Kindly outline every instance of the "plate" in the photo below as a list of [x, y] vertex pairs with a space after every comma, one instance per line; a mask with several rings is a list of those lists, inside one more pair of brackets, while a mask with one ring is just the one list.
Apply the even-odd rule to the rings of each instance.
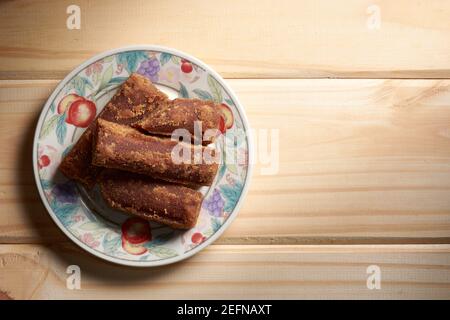
[[[35, 133], [33, 148], [33, 165], [35, 177], [40, 196], [51, 217], [66, 235], [82, 248], [98, 257], [117, 264], [146, 267], [170, 264], [192, 256], [216, 240], [230, 224], [237, 214], [249, 184], [252, 159], [252, 146], [245, 112], [232, 90], [214, 70], [198, 59], [174, 49], [148, 45], [122, 48], [102, 53], [88, 60], [73, 71], [56, 87], [42, 110]], [[89, 191], [80, 185], [64, 177], [57, 169], [61, 161], [83, 132], [87, 124], [82, 119], [70, 118], [78, 112], [69, 112], [71, 105], [68, 94], [76, 94], [93, 102], [95, 106], [89, 111], [98, 114], [132, 72], [137, 72], [147, 77], [172, 98], [178, 97], [199, 98], [220, 103], [227, 116], [227, 132], [215, 143], [223, 156], [213, 186], [200, 189], [204, 196], [198, 221], [194, 228], [181, 231], [133, 217], [111, 209], [103, 202], [97, 187]]]

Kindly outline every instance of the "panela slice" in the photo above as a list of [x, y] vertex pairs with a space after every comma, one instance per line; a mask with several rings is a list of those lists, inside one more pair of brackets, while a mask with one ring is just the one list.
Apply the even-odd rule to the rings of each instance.
[[[186, 129], [194, 139], [195, 129], [196, 124], [198, 127], [197, 131], [201, 136], [199, 137], [203, 144], [206, 145], [214, 141], [215, 136], [219, 134], [220, 125], [222, 120], [218, 105], [211, 101], [205, 101], [197, 99], [189, 99], [179, 98], [171, 101], [167, 101], [161, 105], [161, 107], [146, 115], [139, 121], [131, 125], [134, 127], [152, 134], [171, 136], [175, 129]], [[209, 134], [205, 135], [205, 132], [212, 133], [214, 130], [215, 134]]]
[[162, 181], [157, 181], [147, 176], [116, 170], [106, 169], [101, 174], [98, 180], [102, 196], [106, 202], [111, 208], [120, 210], [127, 213], [138, 216], [144, 219], [164, 224], [176, 229], [188, 229], [195, 226], [200, 210], [202, 199], [202, 193], [187, 187]]
[[[104, 119], [113, 122], [128, 125], [140, 120], [147, 112], [153, 111], [163, 102], [167, 100], [167, 96], [155, 87], [150, 80], [141, 75], [134, 73], [123, 83], [115, 95], [105, 107], [99, 115], [97, 119]], [[92, 138], [96, 125], [96, 120], [94, 120], [81, 136], [77, 142], [61, 163], [59, 169], [63, 174], [69, 178], [80, 182], [89, 187], [92, 187], [96, 180], [101, 168], [92, 165]]]
[[[165, 138], [146, 135], [133, 128], [99, 119], [97, 125], [97, 130], [94, 138], [92, 163], [97, 166], [118, 169], [143, 174], [158, 179], [194, 186], [211, 185], [218, 169], [217, 153], [211, 147], [195, 146]], [[191, 156], [185, 159], [174, 159], [172, 152], [176, 150], [184, 150]]]

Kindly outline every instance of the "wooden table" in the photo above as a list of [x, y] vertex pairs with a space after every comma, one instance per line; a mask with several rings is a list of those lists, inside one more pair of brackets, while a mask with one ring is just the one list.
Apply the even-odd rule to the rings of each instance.
[[[0, 298], [27, 299], [66, 298], [394, 298], [450, 298], [450, 18], [450, 2], [409, 0], [395, 1], [338, 0], [218, 1], [70, 1], [50, 0], [46, 1], [5, 1], [0, 3]], [[31, 160], [32, 140], [38, 115], [53, 88], [72, 69], [92, 55], [111, 48], [140, 43], [164, 45], [182, 50], [200, 58], [217, 70], [237, 93], [245, 108], [252, 128], [280, 129], [280, 167], [277, 175], [261, 175], [261, 165], [256, 165], [249, 192], [237, 219], [217, 242], [189, 260], [169, 266], [153, 269], [132, 269], [109, 264], [83, 252], [60, 232], [41, 204], [34, 182]], [[80, 265], [82, 272], [82, 290], [66, 290], [66, 267], [71, 264]], [[81, 30], [67, 30], [66, 7], [73, 2], [81, 7]], [[377, 265], [381, 272], [381, 289], [368, 290], [367, 267]]]

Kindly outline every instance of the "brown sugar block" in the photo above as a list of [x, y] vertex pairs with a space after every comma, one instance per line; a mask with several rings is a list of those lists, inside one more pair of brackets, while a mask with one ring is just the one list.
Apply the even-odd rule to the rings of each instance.
[[[218, 168], [218, 161], [212, 161], [216, 155], [214, 150], [208, 147], [198, 146], [177, 142], [170, 139], [146, 135], [133, 128], [99, 119], [93, 145], [93, 152], [92, 163], [98, 166], [123, 170], [147, 175], [157, 179], [185, 184], [194, 186], [211, 185], [213, 181]], [[191, 158], [186, 159], [188, 163], [173, 161], [172, 156], [172, 152], [175, 148], [179, 149], [181, 146], [191, 151]], [[194, 154], [200, 154], [201, 158], [197, 165], [194, 161]], [[209, 159], [203, 157], [205, 154], [210, 155]]]
[[88, 187], [92, 187], [95, 183], [96, 179], [102, 168], [91, 165], [92, 157], [92, 140], [93, 130], [92, 125], [85, 130], [85, 131], [60, 164], [59, 169], [66, 177], [70, 178], [82, 183]]
[[147, 220], [153, 221], [167, 225], [173, 228], [182, 229], [188, 229], [195, 226], [200, 210], [202, 199], [202, 193], [187, 187], [166, 182], [153, 180], [152, 178], [145, 176], [117, 170], [106, 169], [101, 174], [98, 180], [102, 196], [106, 202], [111, 208], [120, 210], [130, 214], [136, 215]]
[[[218, 134], [220, 128], [221, 114], [218, 107], [214, 102], [195, 99], [187, 99], [179, 98], [172, 101], [167, 101], [159, 108], [150, 113], [146, 114], [141, 120], [131, 126], [153, 134], [164, 135], [171, 135], [174, 130], [181, 128], [186, 129], [194, 137], [194, 123], [197, 122], [201, 123], [201, 130], [202, 138], [206, 130], [212, 129], [216, 129]], [[202, 142], [206, 145], [214, 141], [214, 136], [210, 136]]]
[[[115, 95], [105, 107], [97, 118], [123, 124], [130, 124], [139, 120], [143, 117], [146, 112], [150, 112], [157, 108], [161, 102], [167, 100], [167, 96], [155, 87], [150, 80], [134, 72], [121, 86]], [[93, 121], [61, 163], [59, 169], [63, 174], [69, 178], [80, 182], [91, 188], [95, 182], [97, 176], [101, 169], [92, 165], [92, 156], [91, 152], [92, 140], [92, 135], [95, 131], [96, 121]]]
[[165, 94], [155, 87], [149, 79], [137, 73], [133, 73], [121, 86], [119, 90], [103, 110], [99, 117], [100, 118], [113, 122], [123, 124], [130, 124], [140, 120], [145, 114], [150, 113], [157, 109], [161, 103], [167, 100], [168, 98]]

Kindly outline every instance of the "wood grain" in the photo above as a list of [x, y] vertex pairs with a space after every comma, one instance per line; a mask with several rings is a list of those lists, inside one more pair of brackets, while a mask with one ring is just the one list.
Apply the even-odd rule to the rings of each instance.
[[[251, 297], [257, 299], [384, 299], [391, 298], [410, 299], [415, 298], [446, 299], [450, 297], [450, 245], [404, 246], [295, 246], [257, 246], [213, 245], [188, 260], [173, 265], [149, 269], [127, 268], [114, 265], [99, 260], [70, 244], [47, 247], [39, 245], [0, 245], [0, 291], [7, 297], [15, 299], [161, 299], [244, 299]], [[66, 290], [67, 269], [68, 265], [78, 265], [81, 270], [81, 290]], [[379, 266], [381, 273], [381, 290], [371, 290], [367, 288], [367, 268], [370, 264]]]
[[[256, 243], [261, 244], [376, 243], [450, 243], [450, 80], [337, 80], [317, 79], [313, 80], [229, 80], [246, 109], [251, 125], [255, 129], [278, 129], [280, 138], [279, 151], [279, 172], [275, 175], [262, 175], [261, 170], [265, 165], [256, 163], [250, 189], [238, 217], [219, 241], [224, 244]], [[57, 81], [0, 81], [0, 206], [0, 243], [49, 243], [67, 241], [50, 219], [41, 204], [35, 187], [31, 164], [32, 138], [37, 117], [45, 100]]]
[[[450, 44], [449, 40], [450, 24], [450, 2], [437, 0], [426, 1], [414, 0], [389, 1], [347, 0], [331, 1], [323, 0], [280, 0], [224, 1], [214, 4], [206, 0], [182, 1], [104, 0], [100, 1], [76, 0], [81, 9], [81, 30], [70, 30], [66, 29], [66, 7], [73, 2], [56, 0], [40, 1], [0, 1], [0, 79], [49, 79], [60, 78], [89, 57], [102, 51], [122, 46], [142, 43], [163, 45], [179, 49], [196, 56], [212, 66], [224, 76], [230, 78], [285, 78], [350, 77], [363, 78], [384, 77], [407, 78], [448, 78], [450, 74]], [[368, 7], [375, 3], [380, 11], [381, 22], [380, 29], [371, 29], [367, 27], [370, 16]]]

